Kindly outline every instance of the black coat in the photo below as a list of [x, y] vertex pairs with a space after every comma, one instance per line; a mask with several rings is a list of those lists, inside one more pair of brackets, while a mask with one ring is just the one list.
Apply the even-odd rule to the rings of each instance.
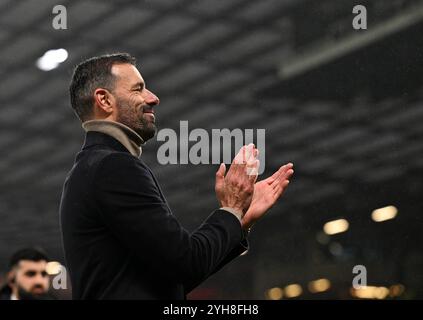
[[9, 285], [8, 286], [7, 284], [0, 288], [0, 300], [11, 300], [11, 297], [12, 291]]
[[109, 135], [97, 132], [88, 132], [82, 149], [76, 157], [74, 165], [65, 181], [60, 207], [61, 226], [66, 262], [71, 279], [74, 299], [185, 299], [187, 293], [224, 265], [247, 249], [248, 243], [237, 218], [232, 214], [223, 210], [215, 210], [196, 231], [190, 233], [182, 227], [172, 213], [152, 172], [141, 160], [135, 157], [119, 142]]

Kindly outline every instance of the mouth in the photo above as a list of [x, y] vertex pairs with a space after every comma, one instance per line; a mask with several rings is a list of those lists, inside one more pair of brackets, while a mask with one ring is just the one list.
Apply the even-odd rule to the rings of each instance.
[[31, 291], [35, 294], [40, 294], [44, 293], [44, 289], [42, 288], [35, 288]]
[[155, 114], [153, 110], [149, 111], [145, 111], [144, 113], [147, 117], [152, 119], [153, 123], [155, 120]]

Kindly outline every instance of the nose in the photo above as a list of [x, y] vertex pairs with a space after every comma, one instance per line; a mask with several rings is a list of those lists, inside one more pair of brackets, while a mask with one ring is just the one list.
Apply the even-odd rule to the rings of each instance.
[[37, 275], [36, 279], [34, 279], [35, 281], [34, 280], [34, 285], [39, 285], [43, 287], [44, 287], [44, 283], [46, 280], [46, 278], [41, 275]]
[[148, 105], [155, 106], [159, 104], [160, 102], [159, 98], [152, 92], [146, 89], [146, 96], [145, 101]]

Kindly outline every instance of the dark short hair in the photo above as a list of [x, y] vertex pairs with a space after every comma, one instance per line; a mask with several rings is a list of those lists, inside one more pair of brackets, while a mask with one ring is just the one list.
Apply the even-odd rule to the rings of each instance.
[[90, 58], [81, 62], [75, 67], [69, 89], [70, 93], [70, 99], [71, 105], [77, 115], [82, 121], [86, 121], [92, 116], [94, 100], [93, 93], [98, 88], [103, 88], [112, 91], [116, 80], [114, 76], [111, 72], [112, 66], [116, 64], [129, 64], [136, 65], [136, 59], [127, 53], [114, 53]]
[[10, 269], [11, 269], [18, 265], [20, 261], [24, 260], [35, 261], [33, 262], [44, 261], [49, 261], [49, 259], [46, 253], [43, 249], [36, 247], [30, 247], [28, 248], [24, 248], [17, 251], [12, 255], [10, 259], [9, 264]]

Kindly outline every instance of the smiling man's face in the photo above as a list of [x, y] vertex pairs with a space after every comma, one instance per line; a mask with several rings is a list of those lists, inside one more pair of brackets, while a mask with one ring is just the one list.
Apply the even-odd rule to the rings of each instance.
[[114, 87], [113, 94], [116, 99], [116, 104], [117, 110], [116, 121], [128, 126], [136, 132], [146, 141], [152, 138], [157, 130], [154, 107], [158, 105], [159, 101], [158, 97], [146, 88], [144, 80], [136, 67], [130, 64], [114, 64], [111, 70], [116, 79]]

